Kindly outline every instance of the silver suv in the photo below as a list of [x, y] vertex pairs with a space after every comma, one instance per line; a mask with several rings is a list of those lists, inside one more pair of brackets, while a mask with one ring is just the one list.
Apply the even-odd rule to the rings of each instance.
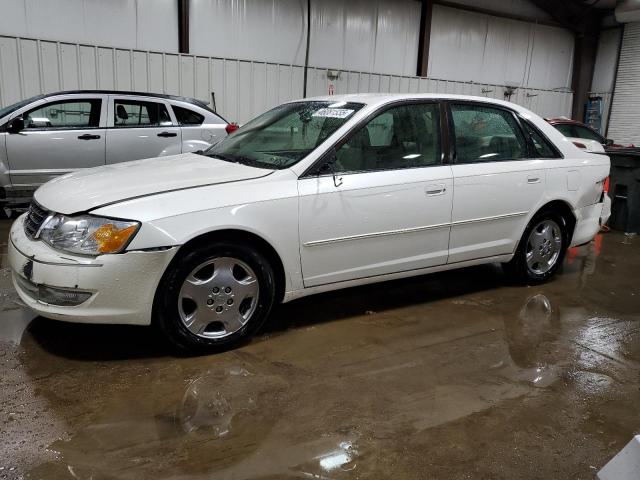
[[10, 207], [28, 203], [33, 192], [40, 185], [55, 177], [75, 170], [151, 157], [164, 156], [202, 150], [219, 141], [236, 128], [208, 107], [205, 103], [189, 98], [157, 94], [111, 91], [68, 91], [37, 96], [0, 109], [0, 206]]

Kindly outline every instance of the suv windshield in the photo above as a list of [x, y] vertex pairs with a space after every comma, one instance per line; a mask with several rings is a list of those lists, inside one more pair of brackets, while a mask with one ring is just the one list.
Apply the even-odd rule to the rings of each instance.
[[21, 101], [0, 109], [0, 119], [21, 108], [25, 106], [34, 101], [44, 97], [44, 95], [38, 95]]
[[357, 103], [319, 101], [307, 101], [283, 104], [257, 117], [229, 136], [205, 151], [205, 155], [229, 161], [241, 163], [261, 168], [280, 169], [289, 167], [298, 162], [316, 148], [365, 105]]

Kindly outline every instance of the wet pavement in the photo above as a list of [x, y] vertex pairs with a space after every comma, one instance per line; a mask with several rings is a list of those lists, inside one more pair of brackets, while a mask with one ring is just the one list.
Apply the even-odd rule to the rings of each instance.
[[[590, 478], [640, 430], [640, 239], [607, 232], [588, 245], [570, 251], [559, 277], [540, 287], [512, 286], [497, 266], [485, 266], [362, 287], [310, 297], [278, 308], [260, 336], [237, 350], [207, 357], [180, 357], [168, 350], [149, 327], [75, 325], [35, 318], [23, 308], [12, 289], [3, 254], [0, 273], [0, 478], [67, 479], [430, 479], [541, 479]], [[7, 239], [8, 221], [0, 222], [0, 238]]]

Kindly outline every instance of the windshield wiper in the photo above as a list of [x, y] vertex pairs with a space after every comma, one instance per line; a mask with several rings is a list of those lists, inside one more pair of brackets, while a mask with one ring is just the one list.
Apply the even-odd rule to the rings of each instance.
[[269, 169], [273, 169], [266, 165], [262, 162], [257, 161], [248, 157], [232, 157], [223, 155], [216, 153], [211, 154], [207, 154], [207, 156], [225, 161], [232, 163], [236, 163], [254, 167], [258, 168]]

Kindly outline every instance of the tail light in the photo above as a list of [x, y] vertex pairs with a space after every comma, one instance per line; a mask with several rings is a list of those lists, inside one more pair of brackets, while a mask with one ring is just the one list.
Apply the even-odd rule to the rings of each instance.
[[609, 176], [604, 180], [603, 187], [603, 192], [608, 195], [610, 182], [610, 177]]
[[228, 135], [234, 132], [239, 129], [239, 127], [237, 123], [233, 122], [228, 124], [227, 125], [225, 129]]

